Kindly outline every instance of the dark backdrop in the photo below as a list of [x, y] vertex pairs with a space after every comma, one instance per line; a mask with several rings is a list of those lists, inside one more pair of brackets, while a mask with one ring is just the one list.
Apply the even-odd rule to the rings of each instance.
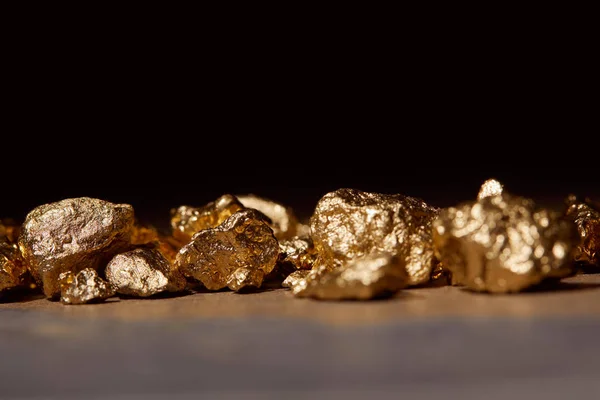
[[360, 77], [342, 72], [313, 80], [305, 76], [265, 73], [259, 76], [231, 74], [226, 81], [208, 76], [192, 81], [178, 75], [99, 73], [92, 76], [71, 69], [55, 76], [30, 74], [11, 91], [3, 125], [1, 147], [3, 168], [0, 180], [0, 216], [22, 219], [36, 205], [68, 197], [89, 196], [133, 204], [140, 219], [166, 225], [170, 208], [182, 204], [201, 205], [225, 193], [254, 193], [288, 204], [307, 218], [323, 193], [343, 187], [416, 196], [440, 207], [475, 198], [480, 184], [489, 177], [497, 177], [511, 191], [557, 207], [569, 192], [599, 197], [600, 183], [596, 112], [589, 103], [571, 87], [555, 79], [550, 86], [543, 70], [525, 77], [466, 74], [456, 77], [424, 73], [408, 77], [368, 75]]

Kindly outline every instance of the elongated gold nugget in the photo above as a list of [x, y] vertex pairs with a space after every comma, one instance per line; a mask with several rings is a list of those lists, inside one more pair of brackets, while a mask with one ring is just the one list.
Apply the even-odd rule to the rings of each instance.
[[274, 201], [251, 194], [239, 195], [237, 197], [244, 207], [256, 209], [268, 217], [271, 221], [271, 226], [275, 236], [278, 240], [291, 238], [298, 234], [299, 234], [298, 229], [303, 229], [300, 225], [292, 209]]

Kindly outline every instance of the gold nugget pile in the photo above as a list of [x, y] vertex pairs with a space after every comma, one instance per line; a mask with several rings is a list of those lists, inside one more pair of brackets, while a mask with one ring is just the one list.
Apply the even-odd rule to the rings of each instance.
[[507, 193], [501, 183], [492, 179], [483, 184], [474, 200], [446, 209], [438, 209], [419, 199], [401, 195], [369, 193], [353, 189], [340, 189], [324, 195], [318, 202], [310, 220], [302, 224], [289, 207], [254, 195], [225, 195], [201, 207], [182, 206], [171, 211], [171, 232], [164, 234], [136, 220], [132, 206], [90, 198], [74, 198], [40, 206], [31, 211], [22, 224], [9, 220], [0, 220], [0, 301], [7, 294], [39, 290], [48, 298], [67, 304], [81, 304], [97, 302], [116, 296], [124, 298], [146, 298], [163, 292], [184, 293], [202, 287], [206, 290], [252, 291], [265, 286], [288, 288], [294, 296], [325, 300], [365, 300], [392, 295], [402, 289], [435, 283], [459, 285], [475, 291], [494, 293], [514, 293], [533, 287], [543, 281], [561, 279], [585, 269], [600, 272], [600, 204], [569, 195], [564, 212], [542, 209], [531, 200]]

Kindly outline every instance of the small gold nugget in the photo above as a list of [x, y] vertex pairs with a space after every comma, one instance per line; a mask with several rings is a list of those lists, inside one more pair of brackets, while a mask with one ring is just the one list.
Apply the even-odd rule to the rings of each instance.
[[294, 269], [299, 270], [304, 269], [308, 270], [312, 268], [317, 258], [317, 254], [312, 239], [309, 237], [295, 237], [291, 239], [286, 239], [279, 241], [279, 246], [280, 250], [278, 264], [290, 264]]
[[366, 300], [392, 294], [408, 285], [408, 277], [404, 259], [387, 253], [373, 253], [366, 256], [352, 260], [345, 266], [329, 272], [324, 268], [312, 274], [308, 274], [304, 281], [289, 282], [295, 295], [299, 297], [310, 297], [322, 300]]
[[21, 228], [21, 225], [15, 221], [11, 219], [2, 219], [0, 222], [0, 240], [3, 238], [7, 240], [10, 243], [17, 243]]
[[494, 179], [487, 179], [482, 185], [478, 194], [477, 199], [478, 200], [488, 197], [496, 196], [502, 194], [503, 190], [503, 185], [498, 181]]
[[61, 302], [65, 304], [70, 304], [75, 305], [101, 301], [113, 296], [115, 292], [107, 282], [100, 278], [95, 270], [91, 268], [86, 268], [75, 274], [71, 271], [61, 273], [58, 278], [61, 291]]
[[179, 208], [171, 210], [171, 224], [174, 237], [184, 243], [188, 243], [194, 234], [202, 230], [217, 227], [234, 213], [244, 207], [234, 195], [226, 194], [216, 200], [205, 205], [199, 208], [187, 206], [180, 206]]
[[6, 237], [0, 237], [0, 292], [24, 285], [26, 280], [27, 270], [16, 245], [9, 243]]
[[281, 285], [286, 288], [292, 288], [292, 289], [301, 281], [306, 279], [311, 271], [309, 270], [296, 270], [287, 276]]
[[158, 249], [152, 249], [140, 248], [116, 256], [108, 263], [105, 273], [108, 281], [116, 292], [121, 294], [140, 297], [147, 297], [165, 291], [179, 291], [185, 289], [185, 280], [183, 276], [172, 270], [169, 262]]
[[370, 193], [352, 189], [339, 189], [324, 196], [318, 203], [311, 219], [311, 231], [316, 250], [323, 264], [329, 266], [333, 269], [341, 267], [351, 261], [372, 253], [387, 253], [397, 255], [405, 261], [410, 285], [422, 284], [429, 280], [433, 268], [437, 262], [434, 258], [431, 231], [431, 224], [439, 211], [421, 200], [407, 196]]
[[561, 278], [569, 275], [573, 272], [572, 253], [575, 232], [572, 224], [561, 218], [558, 213], [537, 207], [532, 200], [509, 195], [505, 192], [500, 195], [484, 198], [477, 202], [470, 202], [443, 210], [435, 221], [433, 231], [436, 254], [444, 266], [451, 271], [453, 283], [462, 284], [476, 291], [486, 291], [494, 293], [517, 292], [536, 284], [547, 278]]
[[268, 217], [271, 221], [271, 226], [275, 235], [278, 240], [291, 238], [299, 234], [298, 229], [302, 229], [292, 209], [276, 202], [251, 194], [239, 195], [237, 197], [244, 207], [256, 209]]
[[566, 201], [567, 206], [566, 217], [575, 223], [580, 239], [575, 255], [575, 261], [585, 264], [600, 267], [600, 204], [594, 202], [590, 199], [580, 199], [571, 194]]
[[126, 204], [115, 204], [97, 199], [83, 197], [64, 200], [37, 207], [27, 215], [19, 240], [19, 246], [24, 258], [37, 282], [42, 284], [44, 294], [48, 297], [55, 297], [61, 293], [57, 278], [61, 273], [70, 271], [76, 273], [86, 268], [98, 269], [103, 268], [112, 257], [130, 246], [130, 240], [134, 217], [133, 206]]
[[[263, 277], [272, 271], [276, 263], [279, 252], [279, 247], [272, 230], [267, 223], [268, 218], [254, 209], [244, 209], [235, 213], [216, 228], [203, 230], [195, 234], [190, 242], [181, 249], [176, 258], [175, 265], [185, 276], [193, 278], [201, 282], [210, 290], [218, 290], [230, 285], [233, 290], [239, 290], [245, 286], [261, 287]], [[236, 271], [240, 268], [251, 270], [260, 270], [260, 272], [250, 273], [245, 270]]]

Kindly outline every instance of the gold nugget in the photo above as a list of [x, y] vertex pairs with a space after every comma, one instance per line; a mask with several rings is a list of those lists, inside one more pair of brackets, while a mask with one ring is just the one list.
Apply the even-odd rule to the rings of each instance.
[[244, 288], [249, 287], [259, 288], [264, 280], [265, 274], [261, 269], [256, 269], [243, 267], [235, 270], [229, 277], [227, 283], [227, 287], [232, 290], [236, 291], [240, 291]]
[[330, 272], [324, 269], [305, 278], [304, 282], [298, 281], [293, 284], [293, 293], [299, 297], [310, 297], [322, 300], [367, 300], [392, 294], [408, 285], [409, 280], [405, 266], [405, 259], [386, 253], [373, 253], [353, 260], [343, 267]]
[[575, 228], [556, 213], [536, 206], [532, 200], [509, 195], [505, 192], [499, 196], [486, 197], [477, 202], [470, 202], [443, 210], [434, 223], [434, 241], [436, 254], [444, 266], [451, 271], [453, 283], [462, 284], [476, 291], [486, 291], [494, 293], [517, 292], [536, 284], [547, 278], [563, 278], [573, 272], [572, 253]]
[[350, 261], [360, 258], [372, 253], [387, 253], [397, 255], [405, 261], [410, 286], [427, 282], [437, 261], [434, 258], [431, 231], [431, 224], [438, 212], [436, 208], [429, 206], [421, 200], [407, 196], [370, 193], [352, 189], [339, 189], [324, 196], [318, 203], [311, 219], [311, 231], [316, 250], [324, 265], [328, 265], [333, 269], [344, 266]]
[[54, 297], [61, 293], [57, 278], [61, 273], [70, 271], [76, 273], [86, 268], [97, 269], [103, 267], [115, 255], [130, 246], [130, 239], [134, 216], [133, 208], [127, 204], [115, 204], [97, 199], [83, 197], [64, 200], [37, 207], [27, 215], [19, 240], [19, 246], [24, 258], [37, 282], [42, 284], [44, 294], [48, 297]]
[[165, 291], [179, 291], [185, 289], [185, 280], [183, 276], [172, 270], [169, 262], [158, 249], [140, 248], [116, 256], [108, 263], [105, 273], [108, 281], [116, 292], [125, 295], [141, 297], [147, 297]]
[[86, 268], [75, 274], [71, 271], [67, 271], [60, 274], [58, 279], [61, 292], [61, 302], [65, 304], [70, 304], [75, 305], [101, 301], [113, 296], [115, 292], [108, 283], [100, 278], [95, 270], [91, 268]]
[[237, 211], [244, 207], [235, 196], [226, 194], [214, 201], [209, 203], [204, 206], [199, 208], [187, 206], [180, 206], [179, 208], [171, 210], [171, 224], [174, 237], [184, 243], [188, 243], [193, 235], [202, 230], [216, 227]]
[[2, 219], [0, 222], [0, 240], [3, 238], [10, 243], [18, 243], [18, 237], [20, 233], [21, 229], [21, 225], [15, 221], [11, 219]]
[[279, 241], [280, 252], [279, 255], [278, 264], [290, 264], [295, 270], [305, 269], [310, 270], [313, 266], [317, 257], [317, 253], [312, 240], [310, 237], [295, 237], [291, 239], [286, 239]]
[[276, 202], [251, 194], [239, 195], [237, 197], [244, 207], [256, 209], [267, 216], [271, 221], [271, 226], [275, 235], [278, 240], [291, 238], [299, 234], [297, 229], [303, 229], [300, 225], [292, 209]]
[[488, 179], [483, 183], [477, 196], [477, 200], [480, 200], [484, 198], [498, 195], [502, 194], [503, 190], [503, 185], [498, 181], [494, 179]]
[[16, 245], [9, 243], [6, 237], [2, 238], [0, 236], [0, 292], [24, 285], [26, 281], [27, 270], [22, 259], [19, 251]]
[[[265, 216], [253, 209], [244, 209], [235, 213], [216, 228], [203, 230], [194, 235], [191, 241], [181, 249], [176, 258], [175, 265], [185, 276], [193, 278], [203, 283], [205, 287], [211, 290], [219, 290], [231, 284], [235, 291], [244, 286], [252, 286], [259, 287], [262, 283], [262, 278], [273, 270], [279, 254], [279, 247]], [[231, 276], [240, 268], [245, 268], [251, 270], [261, 270], [263, 275], [238, 271], [236, 278]], [[241, 286], [233, 282], [242, 282]], [[244, 274], [244, 279], [237, 279]]]
[[282, 283], [282, 287], [289, 288], [293, 289], [299, 282], [305, 280], [308, 276], [310, 272], [310, 270], [297, 270], [288, 275]]
[[579, 243], [576, 249], [575, 256], [576, 261], [585, 265], [600, 267], [600, 204], [594, 202], [590, 199], [580, 199], [571, 194], [567, 199], [566, 217], [575, 223], [580, 239]]

